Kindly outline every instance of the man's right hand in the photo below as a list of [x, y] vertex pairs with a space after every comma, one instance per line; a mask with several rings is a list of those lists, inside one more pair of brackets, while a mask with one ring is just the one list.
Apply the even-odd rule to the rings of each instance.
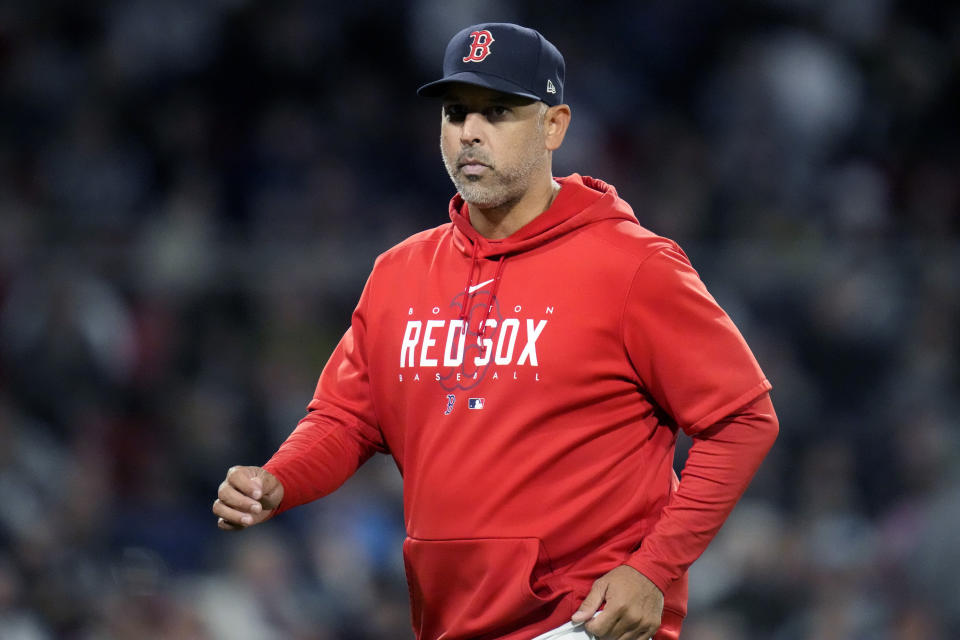
[[234, 466], [229, 469], [225, 479], [221, 484], [218, 491], [218, 499], [214, 501], [212, 511], [218, 518], [218, 527], [223, 530], [240, 530], [262, 522], [270, 517], [283, 498], [284, 488], [277, 478], [263, 468], [254, 466]]

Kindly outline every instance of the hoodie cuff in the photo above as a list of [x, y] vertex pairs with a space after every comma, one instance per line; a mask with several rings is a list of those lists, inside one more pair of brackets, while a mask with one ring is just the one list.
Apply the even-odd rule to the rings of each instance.
[[675, 581], [677, 579], [672, 572], [663, 567], [653, 559], [646, 556], [642, 550], [632, 556], [625, 564], [630, 567], [636, 570], [648, 579], [664, 594]]

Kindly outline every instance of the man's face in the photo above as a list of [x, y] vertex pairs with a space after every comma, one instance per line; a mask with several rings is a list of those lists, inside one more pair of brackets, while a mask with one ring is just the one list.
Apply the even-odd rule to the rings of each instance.
[[544, 120], [546, 105], [540, 102], [470, 85], [454, 84], [444, 97], [441, 130], [441, 152], [446, 169], [458, 191], [466, 202], [485, 209], [498, 207], [518, 200], [527, 190], [536, 174], [548, 167], [549, 153], [545, 145]]

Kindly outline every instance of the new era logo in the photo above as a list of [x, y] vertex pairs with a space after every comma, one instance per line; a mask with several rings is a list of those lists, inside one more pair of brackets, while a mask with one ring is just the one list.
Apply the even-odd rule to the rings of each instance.
[[548, 78], [546, 88], [546, 92], [552, 94], [556, 94], [557, 92], [555, 85], [551, 82], [553, 81], [549, 79]]
[[475, 409], [479, 410], [484, 408], [484, 398], [468, 398], [468, 409]]

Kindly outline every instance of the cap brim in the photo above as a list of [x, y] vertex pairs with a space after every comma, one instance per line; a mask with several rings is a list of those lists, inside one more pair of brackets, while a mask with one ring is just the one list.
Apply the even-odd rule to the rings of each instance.
[[514, 83], [492, 75], [473, 72], [459, 72], [439, 80], [423, 85], [417, 90], [417, 94], [422, 97], [439, 97], [445, 94], [450, 85], [458, 83], [488, 88], [509, 94], [528, 98], [539, 101], [541, 97]]

